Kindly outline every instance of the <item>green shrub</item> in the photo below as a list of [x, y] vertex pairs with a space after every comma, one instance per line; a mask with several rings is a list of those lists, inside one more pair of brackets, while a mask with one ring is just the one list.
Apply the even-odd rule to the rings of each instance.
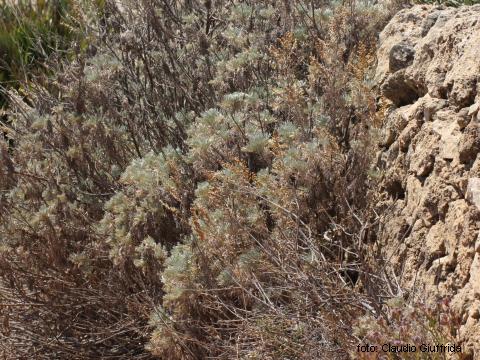
[[117, 359], [198, 359], [202, 358], [287, 359], [331, 358], [347, 355], [352, 321], [370, 300], [360, 291], [365, 284], [360, 255], [370, 227], [369, 188], [375, 182], [368, 174], [375, 150], [369, 129], [378, 125], [374, 94], [370, 91], [376, 36], [394, 10], [379, 5], [315, 1], [276, 1], [106, 1], [100, 15], [88, 25], [95, 51], [78, 51], [66, 62], [61, 60], [47, 78], [32, 80], [23, 93], [9, 91], [11, 123], [5, 129], [16, 146], [0, 145], [0, 292], [4, 328], [0, 340], [3, 355], [16, 354], [22, 358]]
[[[32, 73], [39, 69], [45, 72], [45, 61], [53, 54], [57, 56], [67, 51], [75, 37], [76, 32], [72, 26], [69, 16], [73, 2], [66, 0], [59, 1], [39, 1], [33, 4], [31, 1], [7, 2], [0, 3], [0, 12], [3, 16], [0, 20], [0, 83], [5, 90], [11, 87], [18, 87], [20, 82], [32, 77]], [[4, 94], [0, 101], [5, 102]]]

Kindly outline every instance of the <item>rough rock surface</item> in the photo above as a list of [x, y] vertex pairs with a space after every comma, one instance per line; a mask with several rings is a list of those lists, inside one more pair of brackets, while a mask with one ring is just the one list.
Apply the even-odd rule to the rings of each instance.
[[385, 120], [384, 131], [378, 162], [384, 173], [378, 207], [383, 219], [379, 238], [385, 249], [387, 259], [393, 264], [397, 278], [410, 299], [431, 301], [451, 294], [454, 310], [463, 318], [460, 332], [464, 350], [469, 354], [467, 358], [480, 359], [480, 126], [480, 5], [470, 7], [450, 8], [430, 6], [416, 6], [398, 13], [380, 35], [376, 79], [383, 95], [396, 105]]

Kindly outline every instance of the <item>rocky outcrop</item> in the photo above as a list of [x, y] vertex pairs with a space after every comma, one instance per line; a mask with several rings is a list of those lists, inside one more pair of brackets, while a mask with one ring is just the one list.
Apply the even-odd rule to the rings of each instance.
[[460, 333], [464, 348], [471, 358], [480, 358], [480, 114], [480, 5], [470, 7], [450, 8], [430, 6], [416, 6], [398, 13], [381, 33], [376, 78], [382, 94], [395, 105], [385, 121], [378, 162], [384, 174], [381, 190], [381, 200], [378, 205], [383, 221], [379, 239], [385, 250], [385, 256], [394, 267], [396, 276], [410, 299], [432, 301], [440, 297], [451, 295], [454, 309], [462, 318]]

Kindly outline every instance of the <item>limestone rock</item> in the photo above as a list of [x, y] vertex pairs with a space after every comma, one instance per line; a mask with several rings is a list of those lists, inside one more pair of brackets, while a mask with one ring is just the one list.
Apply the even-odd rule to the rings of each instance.
[[[424, 5], [403, 10], [396, 15], [380, 34], [380, 44], [378, 52], [378, 65], [376, 73], [376, 81], [388, 90], [384, 94], [394, 102], [398, 104], [396, 96], [391, 87], [399, 86], [397, 91], [410, 91], [410, 97], [403, 97], [403, 106], [416, 100], [414, 93], [421, 95], [427, 93], [433, 97], [446, 99], [458, 106], [464, 107], [472, 105], [476, 97], [480, 74], [479, 53], [480, 13], [480, 5], [465, 7], [459, 9], [428, 6]], [[400, 75], [395, 67], [391, 69], [391, 54], [402, 54], [397, 49], [405, 49], [407, 45], [411, 52], [406, 62], [410, 66], [402, 68]]]
[[459, 149], [459, 158], [460, 162], [467, 164], [472, 162], [476, 159], [478, 154], [480, 151], [480, 128], [476, 121], [469, 123], [464, 130], [462, 140]]
[[468, 180], [468, 185], [467, 189], [466, 198], [480, 210], [480, 178], [476, 177], [473, 177]]
[[458, 149], [461, 137], [458, 124], [453, 121], [445, 121], [445, 117], [440, 120], [435, 120], [432, 124], [434, 131], [439, 134], [441, 138], [440, 143], [440, 155], [443, 159], [448, 160], [453, 160], [458, 154]]
[[404, 68], [412, 64], [414, 58], [415, 52], [414, 48], [407, 44], [395, 44], [390, 51], [389, 60], [389, 69], [392, 73]]
[[383, 146], [378, 158], [385, 175], [380, 187], [383, 201], [378, 204], [378, 211], [382, 212], [382, 228], [378, 238], [401, 281], [401, 285], [414, 299], [432, 301], [444, 296], [453, 296], [454, 310], [466, 320], [459, 330], [465, 350], [480, 359], [480, 134], [480, 5], [456, 8], [428, 5], [419, 5], [399, 12], [381, 33], [377, 56], [378, 62], [375, 79], [382, 94], [397, 106], [385, 120]]

